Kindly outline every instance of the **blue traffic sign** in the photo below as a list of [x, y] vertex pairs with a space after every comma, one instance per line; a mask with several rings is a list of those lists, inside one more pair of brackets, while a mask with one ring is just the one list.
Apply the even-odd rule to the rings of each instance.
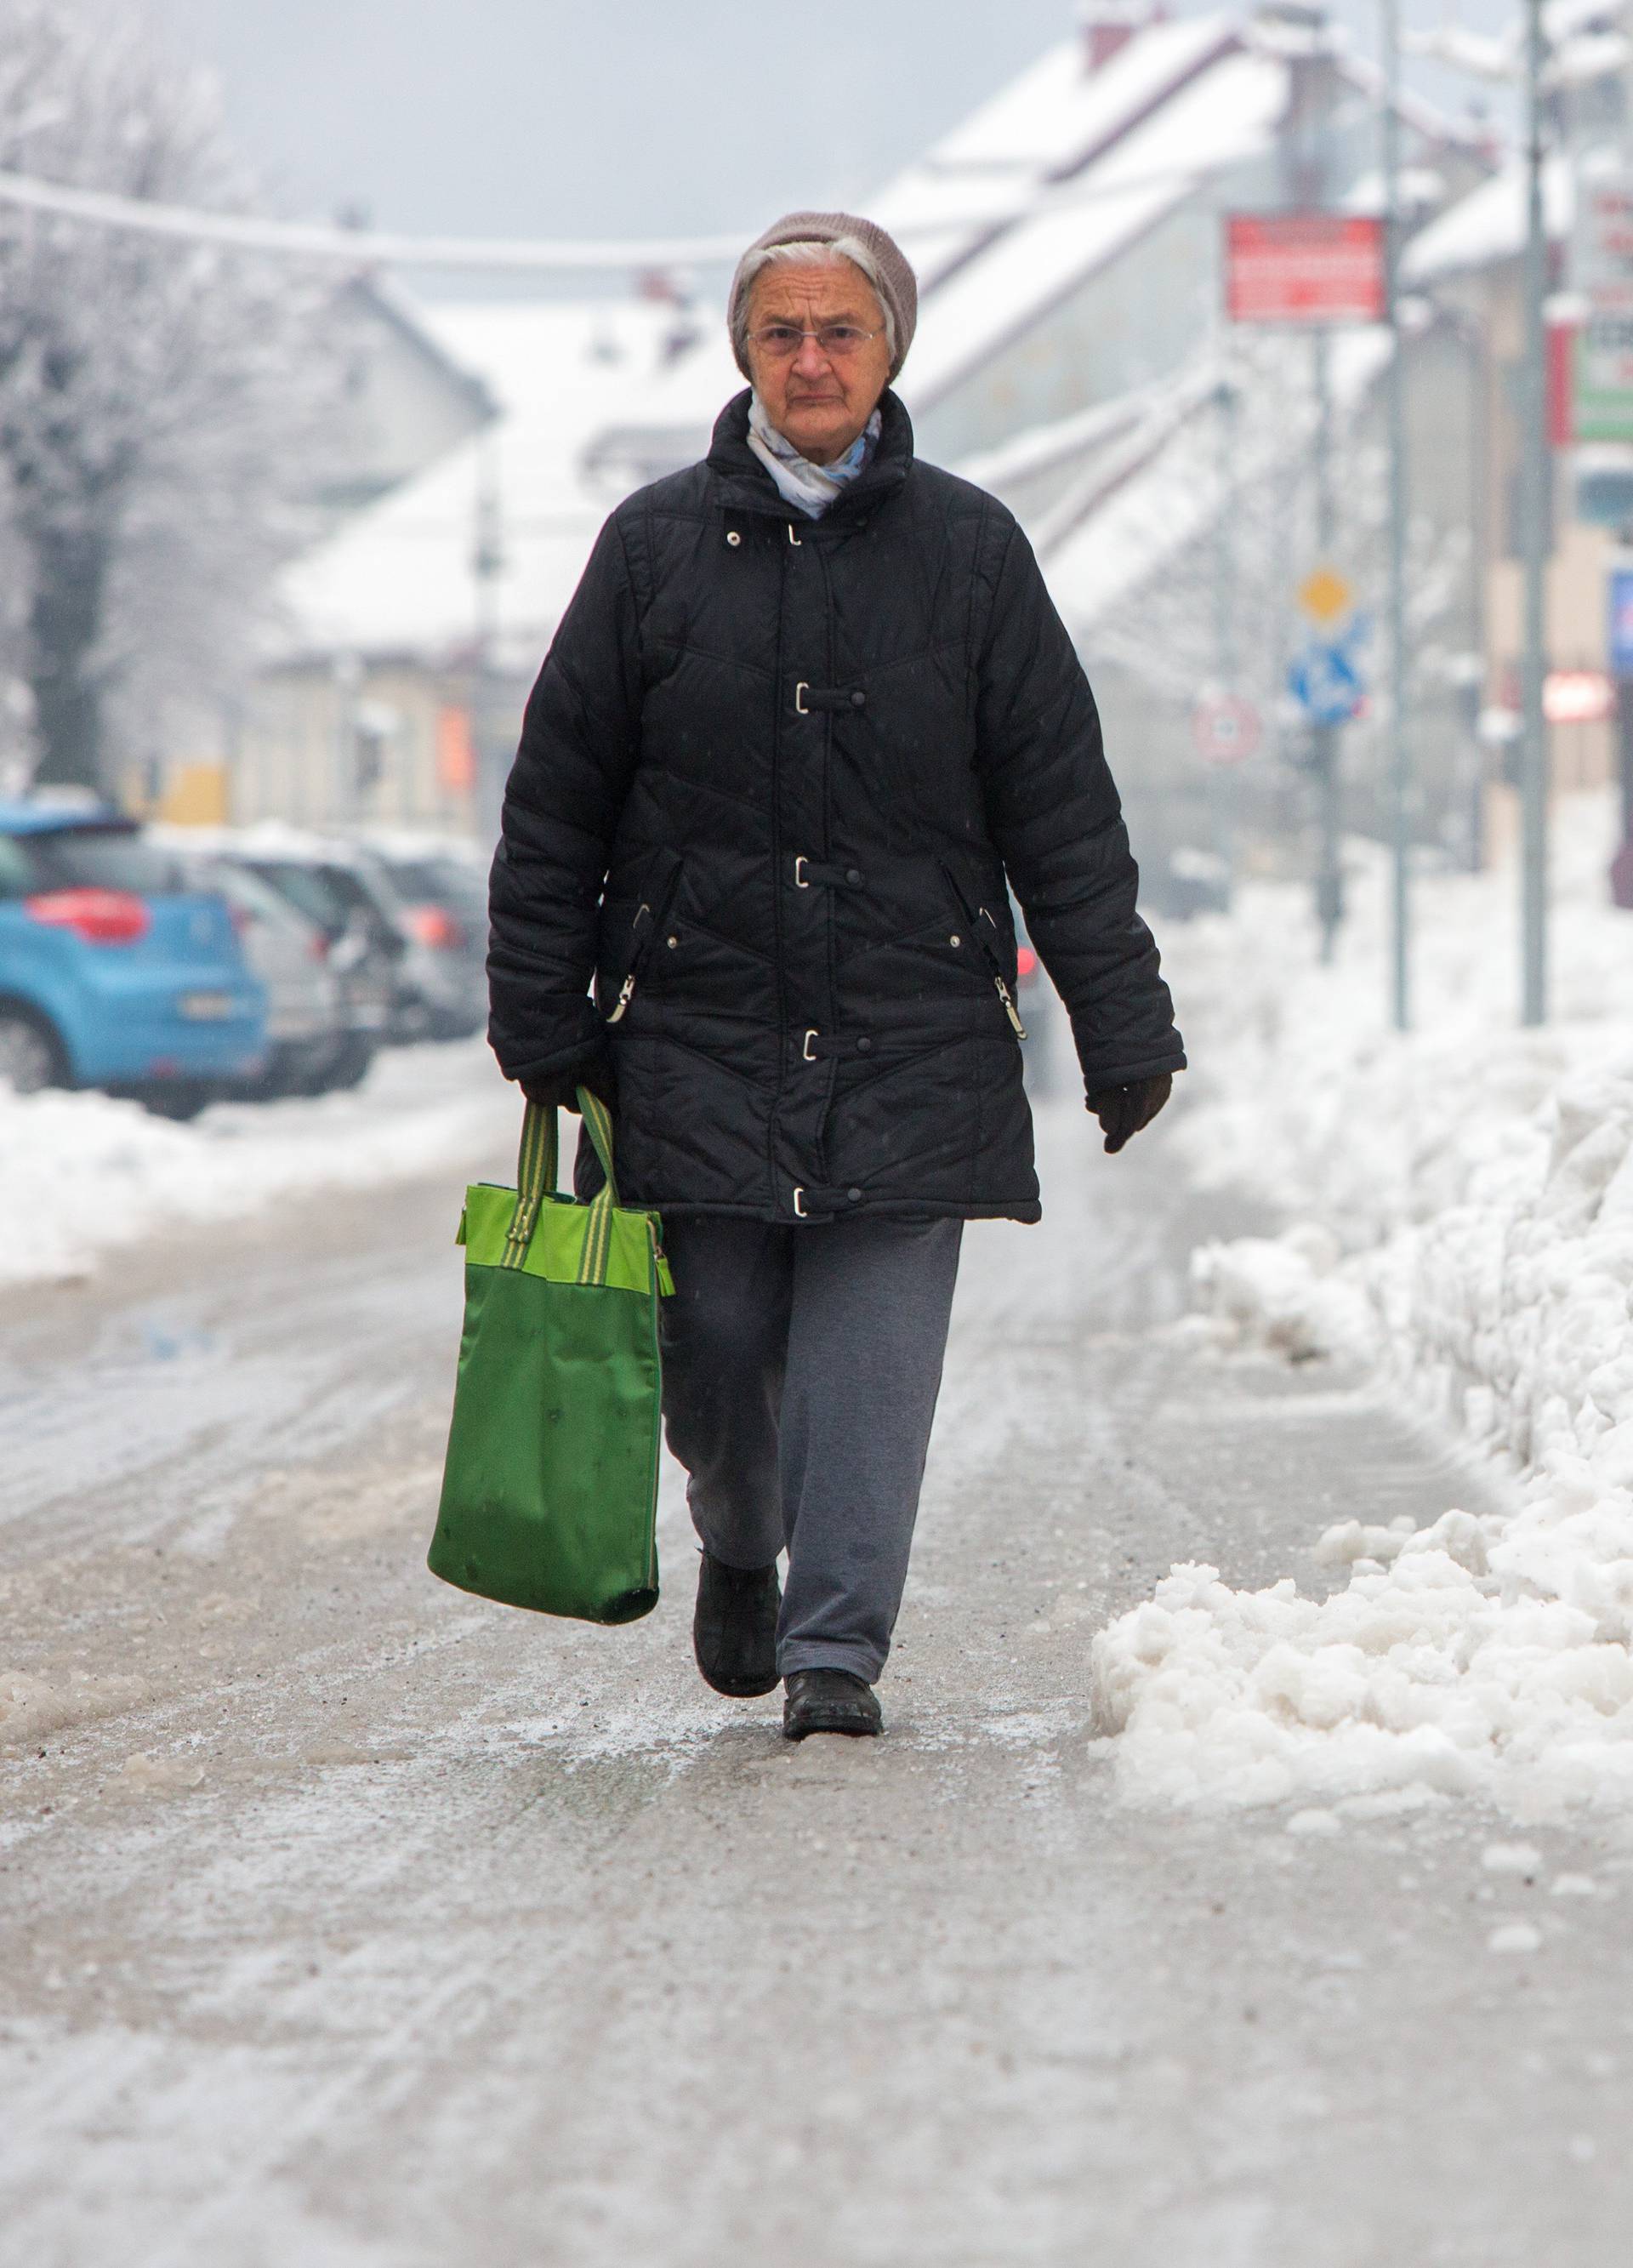
[[1618, 678], [1633, 678], [1633, 571], [1615, 570], [1609, 577], [1609, 665], [1612, 674]]
[[1317, 643], [1306, 646], [1294, 659], [1289, 672], [1289, 691], [1314, 724], [1332, 726], [1350, 720], [1361, 705], [1366, 688], [1348, 644]]

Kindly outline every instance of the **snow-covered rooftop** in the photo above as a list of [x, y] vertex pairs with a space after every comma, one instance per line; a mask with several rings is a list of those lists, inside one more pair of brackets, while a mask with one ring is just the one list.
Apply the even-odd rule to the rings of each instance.
[[[1416, 285], [1519, 256], [1525, 242], [1526, 190], [1524, 167], [1518, 162], [1490, 178], [1420, 231], [1402, 252], [1401, 271], [1403, 283]], [[1549, 236], [1558, 240], [1569, 234], [1574, 214], [1574, 187], [1570, 159], [1560, 154], [1545, 161], [1543, 174], [1544, 219]]]
[[[1285, 64], [1240, 55], [1241, 30], [1231, 15], [1214, 11], [1198, 18], [1146, 23], [1099, 70], [1087, 70], [1080, 39], [1063, 40], [868, 200], [864, 210], [899, 238], [921, 282], [918, 331], [900, 390], [910, 406], [926, 404], [1013, 330], [1127, 244], [1193, 188], [1200, 173], [1263, 147], [1266, 125], [1285, 98]], [[652, 436], [673, 435], [676, 462], [690, 452], [740, 379], [723, 331], [679, 363], [654, 390], [638, 423]]]
[[1095, 72], [1085, 71], [1080, 39], [1062, 41], [891, 181], [869, 202], [870, 214], [899, 237], [927, 291], [984, 236], [1019, 217], [1035, 200], [1041, 184], [1082, 169], [1201, 67], [1234, 42], [1229, 17], [1213, 13], [1144, 27]]
[[1253, 54], [1225, 54], [1117, 141], [1078, 186], [1070, 185], [965, 262], [926, 302], [902, 389], [909, 404], [928, 405], [1052, 304], [1138, 239], [1157, 219], [1183, 202], [1210, 173], [1269, 150], [1286, 98], [1286, 72], [1281, 63]]
[[469, 647], [478, 620], [474, 562], [484, 487], [497, 499], [497, 530], [502, 557], [494, 587], [502, 656], [521, 664], [542, 645], [576, 581], [600, 521], [618, 491], [600, 489], [581, 467], [586, 443], [595, 432], [648, 401], [676, 312], [663, 303], [593, 302], [441, 306], [423, 309], [420, 319], [458, 362], [481, 377], [501, 405], [497, 422], [349, 523], [289, 571], [283, 587], [288, 645], [298, 650], [438, 652]]
[[[1172, 21], [1147, 20], [1098, 69], [1087, 69], [1081, 39], [1063, 40], [864, 203], [869, 213], [898, 235], [921, 277], [919, 328], [900, 387], [910, 409], [926, 409], [1197, 191], [1198, 186], [1270, 152], [1289, 98], [1293, 58], [1287, 40], [1262, 18], [1222, 11]], [[695, 451], [721, 403], [740, 381], [723, 335], [682, 360], [655, 390], [622, 455], [632, 479], [645, 476], [643, 457], [679, 462]], [[1404, 122], [1434, 151], [1483, 144], [1483, 129], [1450, 120], [1414, 97], [1401, 105]], [[1368, 101], [1380, 92], [1377, 72], [1341, 42], [1334, 52], [1339, 72]]]
[[1002, 496], [1009, 486], [1041, 475], [1054, 475], [1078, 463], [1085, 453], [1127, 431], [1144, 413], [1144, 397], [1125, 394], [1045, 425], [1031, 427], [1000, 446], [961, 460], [959, 469], [964, 477]]

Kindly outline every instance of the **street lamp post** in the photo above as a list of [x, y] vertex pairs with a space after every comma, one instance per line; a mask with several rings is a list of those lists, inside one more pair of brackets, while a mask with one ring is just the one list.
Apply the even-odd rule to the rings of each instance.
[[[1217, 681], [1221, 699], [1233, 701], [1237, 694], [1235, 617], [1235, 551], [1232, 493], [1236, 470], [1236, 394], [1222, 341], [1216, 408], [1217, 510], [1215, 534], [1215, 653]], [[1235, 903], [1234, 794], [1228, 767], [1217, 762], [1210, 767], [1209, 792], [1216, 851], [1223, 865], [1227, 910]]]
[[498, 676], [499, 586], [504, 563], [501, 495], [492, 435], [480, 438], [472, 555], [474, 611], [471, 696], [471, 731], [475, 760], [475, 814], [478, 838], [485, 847], [499, 832], [509, 753], [501, 728], [501, 689]]
[[1413, 787], [1408, 733], [1405, 604], [1406, 496], [1405, 383], [1399, 285], [1401, 236], [1400, 150], [1401, 50], [1399, 0], [1382, 0], [1386, 79], [1383, 117], [1384, 244], [1387, 320], [1392, 335], [1387, 397], [1388, 461], [1388, 563], [1387, 603], [1390, 669], [1389, 732], [1393, 846], [1393, 939], [1392, 1001], [1395, 1028], [1406, 1030], [1410, 1023], [1410, 860]]
[[[1313, 768], [1318, 789], [1320, 843], [1316, 884], [1316, 909], [1320, 935], [1320, 961], [1327, 966], [1335, 960], [1337, 932], [1345, 913], [1342, 846], [1342, 795], [1339, 765], [1342, 726], [1335, 722], [1314, 722], [1311, 728]], [[1324, 562], [1332, 556], [1335, 547], [1337, 511], [1335, 490], [1330, 335], [1325, 326], [1313, 334], [1314, 453], [1316, 541], [1318, 556]]]
[[1523, 269], [1524, 353], [1519, 410], [1524, 608], [1521, 855], [1522, 1020], [1527, 1027], [1545, 1023], [1548, 1011], [1547, 942], [1548, 753], [1543, 704], [1545, 655], [1545, 575], [1551, 467], [1546, 428], [1544, 303], [1547, 284], [1547, 246], [1542, 197], [1541, 85], [1543, 62], [1542, 0], [1526, 0], [1526, 226]]

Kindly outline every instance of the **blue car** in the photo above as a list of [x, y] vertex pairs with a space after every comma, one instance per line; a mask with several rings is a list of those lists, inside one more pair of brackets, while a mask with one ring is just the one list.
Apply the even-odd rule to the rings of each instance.
[[55, 1085], [99, 1088], [136, 1097], [166, 1116], [191, 1117], [226, 1084], [256, 1075], [266, 1054], [266, 994], [245, 962], [229, 908], [217, 894], [188, 889], [177, 862], [145, 839], [138, 825], [113, 811], [0, 802], [0, 1079], [19, 1093]]

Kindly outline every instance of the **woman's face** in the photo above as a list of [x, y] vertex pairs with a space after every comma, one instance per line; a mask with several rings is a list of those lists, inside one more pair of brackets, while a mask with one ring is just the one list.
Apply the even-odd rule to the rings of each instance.
[[[752, 380], [771, 423], [810, 462], [825, 465], [843, 454], [863, 431], [888, 380], [891, 356], [882, 307], [868, 281], [849, 260], [840, 258], [816, 265], [776, 263], [761, 271], [750, 290], [747, 353]], [[808, 334], [833, 325], [845, 325], [872, 335], [850, 354], [826, 354], [816, 337], [805, 336], [792, 356], [762, 351], [753, 335], [774, 325]]]

